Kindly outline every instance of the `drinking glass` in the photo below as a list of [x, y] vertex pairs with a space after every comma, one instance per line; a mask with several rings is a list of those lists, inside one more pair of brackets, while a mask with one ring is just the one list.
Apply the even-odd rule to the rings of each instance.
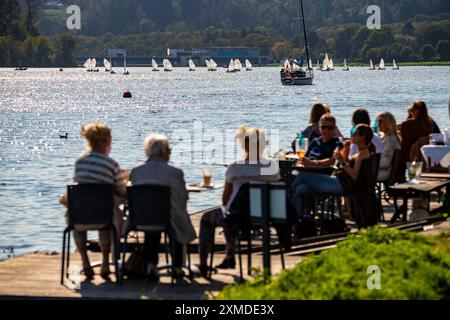
[[212, 173], [212, 172], [209, 168], [205, 168], [204, 170], [203, 168], [203, 187], [211, 187]]
[[420, 183], [419, 178], [420, 180], [421, 173], [422, 175], [423, 162], [408, 162], [407, 165], [407, 178], [408, 182], [415, 184]]

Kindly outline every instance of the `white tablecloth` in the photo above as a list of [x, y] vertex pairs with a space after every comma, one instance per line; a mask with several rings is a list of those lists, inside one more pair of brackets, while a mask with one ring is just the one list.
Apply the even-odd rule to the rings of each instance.
[[450, 166], [450, 160], [449, 156], [450, 152], [450, 145], [442, 146], [428, 145], [426, 145], [421, 148], [421, 151], [424, 157], [428, 162], [428, 157], [431, 161], [431, 165], [436, 165], [440, 164], [441, 166], [446, 167]]

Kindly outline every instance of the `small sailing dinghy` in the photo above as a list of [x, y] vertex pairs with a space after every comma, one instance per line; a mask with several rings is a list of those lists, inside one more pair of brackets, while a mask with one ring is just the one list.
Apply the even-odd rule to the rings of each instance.
[[91, 60], [89, 57], [84, 63], [83, 65], [87, 70], [89, 73], [91, 70]]
[[217, 70], [217, 66], [218, 66], [216, 62], [212, 59], [209, 60], [210, 66], [208, 69], [208, 71], [215, 71]]
[[399, 70], [399, 66], [396, 64], [396, 60], [394, 58], [393, 63], [393, 68], [391, 69], [395, 70]]
[[188, 63], [189, 65], [189, 71], [195, 71], [196, 67], [195, 64], [192, 59], [189, 59]]
[[240, 70], [241, 72], [242, 66], [242, 65], [239, 59], [235, 59], [234, 62], [235, 66], [234, 67], [235, 71], [239, 72]]
[[317, 65], [316, 69], [319, 70], [321, 70], [320, 61], [321, 60], [317, 60]]
[[231, 59], [226, 72], [228, 73], [232, 73], [236, 72], [235, 65], [236, 65], [234, 60], [232, 59]]
[[333, 59], [330, 59], [329, 62], [329, 69], [330, 71], [334, 71], [335, 69], [334, 68], [334, 64]]
[[378, 70], [385, 70], [385, 62], [383, 58], [380, 60], [380, 61], [379, 65]]
[[312, 85], [313, 83], [314, 75], [312, 67], [310, 64], [310, 59], [306, 28], [304, 10], [303, 4], [303, 0], [299, 0], [298, 7], [298, 16], [299, 23], [302, 23], [304, 40], [305, 49], [306, 55], [306, 60], [308, 64], [308, 68], [305, 70], [293, 62], [286, 61], [283, 68], [280, 72], [281, 82], [284, 85]]
[[96, 58], [92, 58], [94, 59], [91, 59], [91, 70], [89, 71], [94, 72], [99, 72], [99, 70], [100, 69], [96, 68], [97, 63]]
[[344, 62], [343, 71], [349, 71], [349, 67], [348, 67], [346, 59], [344, 59]]
[[156, 61], [154, 60], [156, 59], [152, 59], [152, 71], [157, 72], [159, 71], [158, 65]]
[[375, 69], [372, 59], [370, 59], [370, 66], [369, 70], [375, 70]]
[[164, 71], [169, 72], [171, 72], [173, 67], [171, 63], [168, 59], [164, 59], [163, 62]]
[[251, 62], [247, 59], [245, 61], [246, 71], [250, 71], [252, 70], [252, 66]]
[[321, 70], [322, 71], [329, 71], [333, 70], [331, 68], [331, 62], [327, 53], [325, 56], [325, 60], [324, 58], [323, 63]]
[[127, 75], [129, 75], [130, 74], [128, 70], [127, 71], [127, 66], [126, 55], [124, 55], [124, 73], [122, 74]]
[[111, 66], [112, 68], [110, 61], [109, 61], [105, 58], [104, 57], [103, 63], [105, 68], [105, 72], [110, 72], [111, 70]]

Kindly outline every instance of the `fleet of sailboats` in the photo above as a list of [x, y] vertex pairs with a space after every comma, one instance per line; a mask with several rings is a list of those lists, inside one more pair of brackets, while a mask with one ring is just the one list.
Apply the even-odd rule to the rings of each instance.
[[95, 58], [90, 59], [90, 58], [86, 60], [83, 65], [87, 70], [89, 72], [99, 72], [99, 70], [100, 69], [96, 68], [97, 63]]
[[328, 54], [326, 54], [325, 57], [324, 61], [323, 59], [323, 64], [321, 70], [324, 71], [334, 71], [334, 64], [333, 60], [329, 58]]

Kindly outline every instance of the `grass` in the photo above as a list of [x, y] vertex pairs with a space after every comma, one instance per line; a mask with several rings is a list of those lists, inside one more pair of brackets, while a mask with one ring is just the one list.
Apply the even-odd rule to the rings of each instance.
[[[314, 256], [310, 256], [291, 270], [285, 270], [277, 277], [272, 279], [265, 283], [261, 274], [253, 281], [244, 284], [228, 286], [218, 295], [217, 299], [233, 300], [237, 299], [252, 300], [304, 300], [385, 299], [404, 300], [429, 299], [433, 300], [450, 299], [450, 233], [443, 234], [437, 237], [427, 237], [393, 229], [386, 229], [379, 227], [363, 231], [338, 244], [337, 248], [326, 251]], [[372, 274], [367, 272], [370, 265], [380, 266], [381, 274], [381, 288], [377, 290], [370, 290], [367, 286], [368, 279]]]

